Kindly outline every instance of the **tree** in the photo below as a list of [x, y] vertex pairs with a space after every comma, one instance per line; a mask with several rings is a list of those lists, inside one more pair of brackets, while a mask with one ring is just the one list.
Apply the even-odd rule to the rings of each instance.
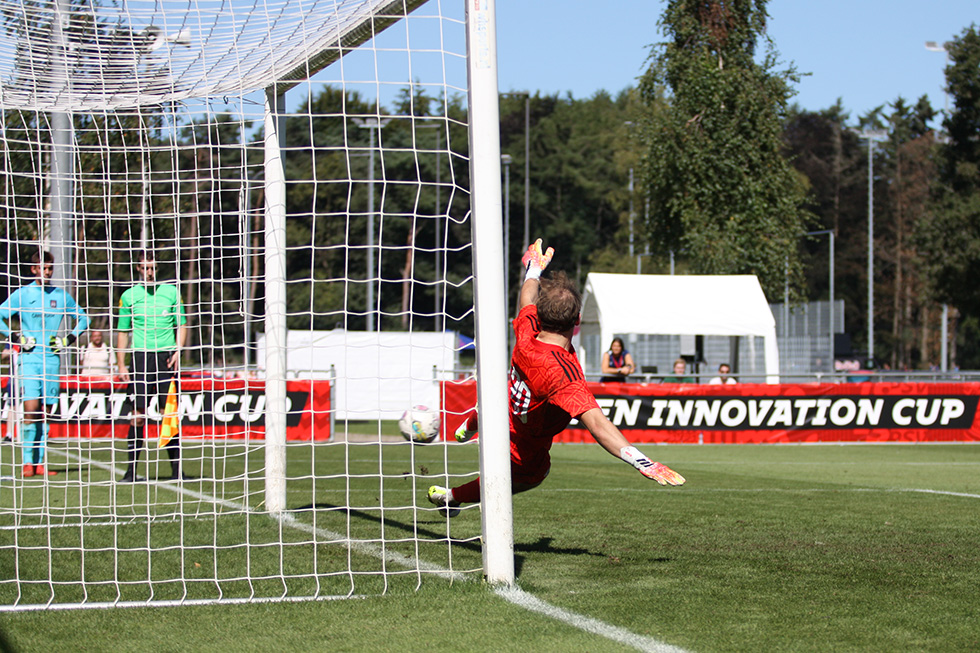
[[[946, 70], [947, 91], [952, 99], [952, 111], [942, 122], [948, 138], [939, 148], [937, 181], [934, 191], [935, 203], [931, 213], [922, 217], [916, 225], [916, 236], [925, 270], [936, 300], [954, 305], [968, 322], [980, 319], [980, 287], [971, 281], [980, 275], [980, 139], [976, 138], [980, 130], [980, 33], [974, 24], [946, 45], [950, 63]], [[959, 340], [966, 349], [961, 349], [961, 362], [974, 366], [980, 363], [980, 349], [975, 342]]]
[[[784, 133], [784, 153], [796, 170], [807, 179], [808, 187], [806, 207], [815, 217], [811, 227], [812, 231], [832, 230], [835, 235], [835, 299], [845, 298], [844, 325], [862, 324], [865, 314], [866, 263], [867, 179], [866, 153], [862, 151], [858, 138], [846, 127], [849, 116], [839, 100], [834, 106], [817, 112], [803, 111], [793, 106], [786, 121]], [[823, 236], [801, 241], [800, 254], [807, 285], [807, 296], [816, 299], [829, 299], [829, 238]]]
[[922, 291], [921, 272], [912, 232], [915, 221], [929, 209], [929, 187], [935, 172], [934, 155], [934, 134], [927, 124], [936, 114], [924, 95], [914, 106], [908, 106], [900, 96], [891, 106], [893, 112], [888, 116], [889, 138], [885, 144], [882, 176], [886, 179], [884, 219], [878, 223], [875, 252], [882, 264], [877, 283], [881, 295], [891, 299], [876, 305], [876, 329], [881, 329], [883, 321], [890, 322], [890, 329], [885, 338], [880, 340], [889, 352], [878, 350], [897, 369], [910, 368], [933, 358], [933, 349], [926, 334], [930, 332], [930, 315], [938, 315], [928, 298]]
[[[635, 270], [635, 263], [628, 258], [628, 172], [633, 163], [626, 154], [630, 142], [628, 122], [635, 122], [635, 93], [624, 92], [613, 97], [603, 91], [580, 101], [571, 97], [532, 95], [530, 99], [530, 239], [541, 237], [561, 254], [562, 266], [581, 282], [588, 270], [630, 272]], [[512, 265], [523, 246], [525, 135], [525, 100], [523, 96], [506, 95], [501, 98], [501, 150], [512, 156], [510, 193], [511, 217], [509, 244]], [[514, 306], [520, 282], [512, 276], [508, 306]]]
[[[782, 155], [782, 120], [797, 77], [795, 70], [775, 71], [777, 53], [765, 34], [766, 0], [704, 1], [670, 0], [659, 24], [667, 39], [642, 78], [640, 88], [649, 108], [644, 123], [646, 146], [645, 170], [651, 205], [647, 237], [664, 253], [681, 250], [690, 261], [692, 272], [707, 274], [756, 273], [769, 297], [781, 296], [788, 276], [796, 298], [802, 296], [802, 271], [797, 249], [808, 222], [803, 181]], [[761, 39], [766, 47], [761, 62], [757, 61], [757, 44]], [[666, 105], [659, 102], [662, 93], [668, 92]]]
[[[912, 106], [900, 97], [887, 106], [883, 105], [858, 118], [859, 127], [888, 130], [888, 140], [874, 149], [875, 267], [875, 315], [877, 357], [897, 368], [915, 368], [934, 356], [937, 308], [924, 293], [918, 254], [911, 233], [913, 224], [929, 207], [928, 188], [934, 172], [934, 136], [928, 125], [935, 113], [924, 96]], [[862, 326], [867, 318], [867, 147], [847, 125], [848, 115], [839, 103], [820, 112], [808, 112], [793, 108], [784, 133], [787, 154], [795, 167], [810, 181], [808, 207], [817, 218], [813, 229], [831, 229], [836, 235], [835, 296], [845, 300], [845, 325], [851, 325], [858, 351], [866, 347]], [[803, 243], [803, 258], [810, 296], [825, 296], [828, 285], [827, 240], [820, 238]]]
[[[431, 98], [420, 88], [403, 88], [390, 111], [382, 109], [355, 92], [327, 86], [299, 108], [298, 117], [287, 118], [287, 144], [291, 151], [286, 163], [287, 191], [287, 240], [291, 249], [286, 272], [290, 283], [287, 291], [288, 327], [294, 329], [366, 328], [365, 318], [356, 315], [367, 302], [367, 225], [373, 217], [373, 276], [380, 273], [375, 300], [382, 329], [419, 328], [420, 324], [472, 332], [472, 298], [464, 281], [472, 275], [467, 196], [454, 190], [469, 185], [465, 97]], [[374, 135], [373, 158], [370, 147], [372, 134], [344, 116], [371, 116], [379, 114], [392, 117]], [[369, 217], [369, 164], [374, 160], [374, 215]], [[434, 282], [438, 254], [441, 281]], [[445, 310], [445, 319], [437, 319], [436, 313]]]

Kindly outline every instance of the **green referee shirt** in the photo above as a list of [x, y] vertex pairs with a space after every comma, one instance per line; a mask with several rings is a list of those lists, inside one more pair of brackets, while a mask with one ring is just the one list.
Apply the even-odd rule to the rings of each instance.
[[148, 288], [143, 285], [134, 286], [123, 293], [120, 299], [117, 329], [121, 331], [133, 331], [132, 347], [137, 350], [148, 351], [161, 351], [176, 349], [176, 327], [186, 324], [183, 307], [177, 287], [169, 284], [161, 284]]

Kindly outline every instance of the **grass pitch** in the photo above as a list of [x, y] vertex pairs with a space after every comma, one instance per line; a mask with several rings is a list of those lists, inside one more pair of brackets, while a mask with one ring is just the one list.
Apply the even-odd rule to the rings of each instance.
[[[552, 474], [541, 488], [515, 497], [515, 553], [520, 587], [555, 607], [691, 651], [791, 650], [796, 651], [967, 651], [980, 649], [980, 545], [980, 447], [973, 445], [643, 446], [643, 450], [688, 477], [684, 488], [660, 488], [592, 445], [555, 445]], [[32, 612], [0, 615], [4, 650], [237, 650], [426, 651], [629, 650], [622, 644], [507, 603], [476, 581], [449, 582], [429, 575], [415, 592], [413, 579], [362, 599], [275, 604]], [[479, 512], [470, 510], [448, 523], [453, 544], [420, 551], [434, 565], [478, 563]], [[298, 520], [332, 519], [337, 492], [313, 460], [308, 488], [290, 489], [290, 507], [313, 491], [322, 505], [295, 512]], [[446, 525], [429, 513], [397, 513], [360, 519], [368, 531], [441, 533]], [[455, 448], [449, 466], [476, 465], [476, 447]], [[437, 476], [439, 460], [393, 460], [392, 476], [408, 463], [426, 465]], [[392, 493], [420, 492], [427, 479], [418, 480], [395, 486]], [[397, 447], [416, 456], [426, 448]]]

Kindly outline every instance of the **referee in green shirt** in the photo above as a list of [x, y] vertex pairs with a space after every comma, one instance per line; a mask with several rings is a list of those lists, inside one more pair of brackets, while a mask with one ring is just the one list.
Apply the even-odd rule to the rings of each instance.
[[[132, 482], [144, 479], [137, 476], [136, 469], [144, 438], [147, 406], [153, 396], [158, 396], [161, 413], [164, 406], [170, 382], [178, 376], [180, 355], [187, 338], [186, 319], [178, 289], [174, 284], [156, 284], [157, 266], [152, 252], [143, 252], [136, 266], [144, 282], [125, 291], [121, 296], [118, 316], [116, 354], [120, 380], [129, 383], [134, 404], [128, 436], [128, 467], [120, 482]], [[171, 479], [178, 480], [186, 477], [181, 473], [179, 434], [166, 445], [172, 468]], [[130, 330], [132, 334], [132, 375], [126, 363], [126, 355], [130, 347]]]

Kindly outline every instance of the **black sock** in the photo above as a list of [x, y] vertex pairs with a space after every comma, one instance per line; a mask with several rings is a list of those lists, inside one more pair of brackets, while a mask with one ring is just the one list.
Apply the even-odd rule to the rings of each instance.
[[172, 478], [180, 478], [180, 447], [178, 438], [175, 436], [166, 446], [172, 469]]
[[144, 432], [144, 427], [131, 424], [127, 435], [128, 455], [128, 466], [126, 475], [135, 478], [138, 460], [142, 450]]

